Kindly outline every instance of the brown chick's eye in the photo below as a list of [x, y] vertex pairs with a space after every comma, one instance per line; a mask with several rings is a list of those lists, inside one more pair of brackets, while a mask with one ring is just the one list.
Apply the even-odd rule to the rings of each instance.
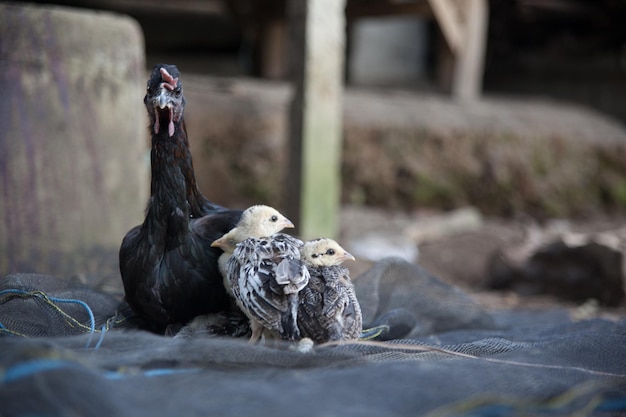
[[335, 250], [333, 249], [328, 249], [326, 253], [326, 254], [330, 255], [334, 255], [335, 254]]
[[272, 215], [274, 216], [271, 216], [270, 220], [273, 222], [277, 222], [278, 218], [276, 215]]

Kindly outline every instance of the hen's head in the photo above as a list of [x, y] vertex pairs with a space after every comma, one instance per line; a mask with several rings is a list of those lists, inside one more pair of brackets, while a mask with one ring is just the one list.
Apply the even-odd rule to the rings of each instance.
[[315, 266], [330, 266], [339, 265], [346, 260], [355, 260], [354, 256], [341, 247], [336, 241], [328, 238], [321, 238], [306, 242], [301, 250], [301, 256], [304, 262], [307, 264]]
[[256, 205], [250, 207], [243, 212], [241, 218], [236, 227], [219, 239], [213, 242], [211, 246], [215, 247], [219, 247], [226, 252], [232, 252], [237, 244], [248, 238], [258, 238], [270, 236], [277, 233], [286, 228], [293, 228], [294, 226], [292, 222], [275, 209], [271, 207], [262, 205]]
[[180, 73], [175, 65], [161, 64], [157, 64], [153, 69], [152, 73], [147, 85], [147, 92], [144, 100], [153, 128], [154, 133], [157, 134], [166, 129], [169, 137], [173, 137], [175, 130], [175, 123], [179, 122], [182, 118], [185, 105], [185, 99], [183, 95], [182, 84], [179, 79]]

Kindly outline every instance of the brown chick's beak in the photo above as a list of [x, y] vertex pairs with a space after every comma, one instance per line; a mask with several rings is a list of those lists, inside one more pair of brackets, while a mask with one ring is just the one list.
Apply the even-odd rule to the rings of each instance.
[[354, 256], [348, 252], [344, 252], [344, 253], [341, 257], [342, 261], [350, 260], [354, 261], [356, 260]]

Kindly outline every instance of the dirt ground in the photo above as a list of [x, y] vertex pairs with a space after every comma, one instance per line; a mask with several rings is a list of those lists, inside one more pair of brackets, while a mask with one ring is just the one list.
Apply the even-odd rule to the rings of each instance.
[[[340, 238], [347, 250], [359, 249], [359, 242], [378, 247], [371, 249], [375, 256], [417, 254], [413, 261], [443, 281], [458, 286], [467, 292], [480, 304], [490, 311], [504, 309], [564, 309], [575, 319], [595, 317], [626, 318], [626, 304], [616, 308], [600, 307], [593, 299], [583, 303], [576, 303], [545, 295], [522, 295], [509, 291], [494, 291], [487, 288], [489, 260], [499, 248], [524, 241], [529, 219], [480, 218], [480, 222], [458, 227], [457, 231], [441, 226], [439, 231], [434, 227], [429, 236], [422, 237], [419, 242], [411, 238], [417, 228], [435, 224], [445, 224], [446, 213], [427, 211], [404, 212], [364, 207], [347, 206], [342, 209]], [[546, 223], [543, 228], [558, 228], [575, 232], [595, 232], [613, 230], [626, 224], [624, 218], [597, 218], [577, 221], [563, 220]], [[357, 261], [348, 265], [354, 280], [358, 280], [358, 276], [372, 266], [374, 261], [355, 253]], [[412, 245], [416, 248], [415, 252], [400, 247]]]

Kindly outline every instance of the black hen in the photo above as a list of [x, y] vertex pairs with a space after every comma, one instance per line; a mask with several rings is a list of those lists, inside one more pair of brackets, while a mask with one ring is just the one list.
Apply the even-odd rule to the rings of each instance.
[[228, 310], [229, 298], [224, 288], [217, 262], [222, 250], [211, 247], [211, 243], [234, 227], [241, 216], [241, 210], [229, 210], [214, 204], [205, 198], [197, 188], [183, 115], [185, 103], [178, 70], [175, 66], [162, 64], [154, 67], [144, 100], [151, 124], [150, 129], [152, 136], [151, 165], [151, 193], [144, 222], [129, 231], [122, 242], [119, 255], [120, 269], [127, 301], [135, 313], [147, 321], [159, 331], [164, 331], [168, 325], [183, 324], [198, 315]]

